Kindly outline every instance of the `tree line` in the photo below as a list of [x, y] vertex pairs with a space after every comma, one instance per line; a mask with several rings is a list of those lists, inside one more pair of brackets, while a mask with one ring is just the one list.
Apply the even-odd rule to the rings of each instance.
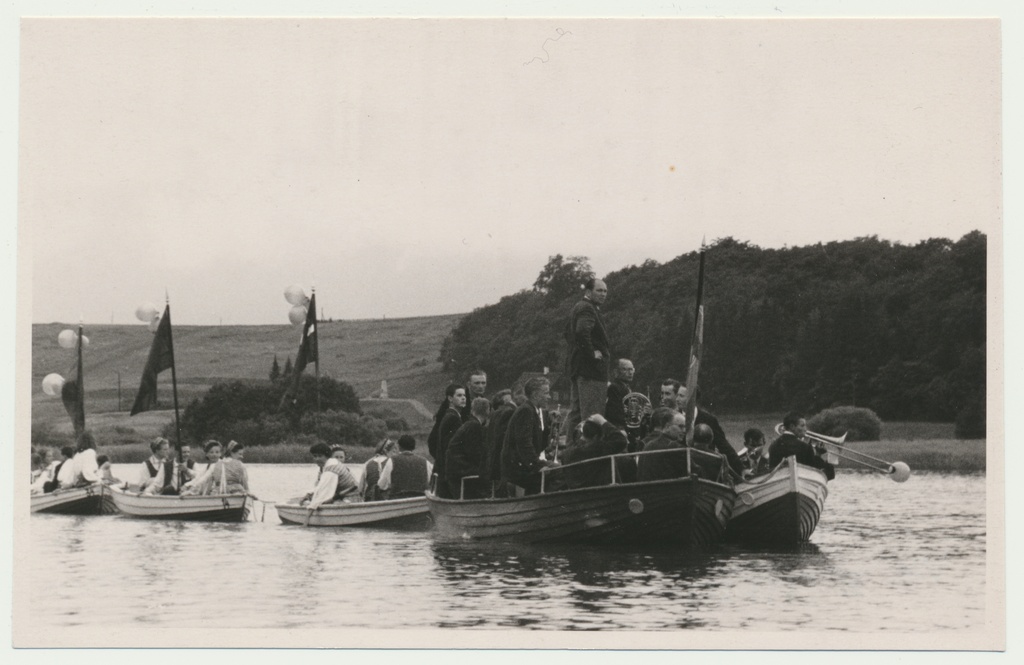
[[[699, 381], [705, 405], [723, 412], [782, 411], [795, 408], [811, 413], [833, 405], [868, 406], [884, 419], [956, 422], [959, 436], [985, 436], [986, 356], [986, 236], [976, 230], [955, 241], [935, 237], [910, 246], [870, 237], [769, 250], [727, 236], [706, 247], [704, 352]], [[523, 371], [564, 370], [566, 353], [563, 331], [570, 307], [581, 296], [581, 285], [592, 272], [586, 257], [555, 255], [546, 263], [532, 287], [466, 315], [443, 343], [439, 359], [454, 376], [478, 366], [488, 372], [491, 386], [510, 385]], [[666, 376], [684, 381], [693, 331], [699, 252], [689, 252], [663, 264], [651, 260], [604, 276], [610, 292], [602, 311], [615, 357], [630, 357], [636, 366], [635, 389], [655, 392]]]

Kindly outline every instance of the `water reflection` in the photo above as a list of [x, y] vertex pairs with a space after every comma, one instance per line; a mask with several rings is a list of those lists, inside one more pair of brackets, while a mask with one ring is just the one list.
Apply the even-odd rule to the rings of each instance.
[[[680, 551], [672, 549], [644, 549], [543, 545], [464, 543], [436, 541], [431, 547], [438, 571], [453, 599], [493, 599], [495, 604], [484, 616], [441, 620], [440, 626], [510, 625], [569, 630], [588, 630], [636, 625], [638, 612], [647, 613], [651, 628], [675, 628], [702, 627], [715, 622], [700, 610], [716, 593], [723, 582], [718, 572], [726, 565], [716, 551]], [[668, 601], [668, 611], [650, 612], [652, 598]], [[501, 607], [515, 607], [518, 611], [514, 617], [502, 611]]]

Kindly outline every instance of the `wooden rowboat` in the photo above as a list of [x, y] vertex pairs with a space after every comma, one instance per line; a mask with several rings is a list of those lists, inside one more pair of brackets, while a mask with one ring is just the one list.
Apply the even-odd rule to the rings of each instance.
[[[565, 490], [545, 491], [546, 481], [540, 493], [512, 498], [444, 499], [428, 492], [427, 499], [436, 530], [440, 537], [481, 540], [503, 539], [527, 542], [562, 542], [623, 545], [642, 544], [669, 544], [701, 547], [721, 540], [731, 515], [735, 494], [731, 485], [699, 477], [694, 473], [681, 478], [643, 482], [617, 483], [614, 470], [616, 460], [663, 453], [667, 450], [648, 453], [626, 454], [597, 458], [611, 462], [611, 484]], [[719, 455], [686, 448], [688, 469], [695, 471], [696, 458], [706, 456], [721, 464]], [[551, 472], [597, 461], [587, 461], [544, 470]]]
[[143, 494], [112, 488], [111, 493], [117, 509], [126, 516], [137, 518], [194, 521], [239, 522], [246, 520], [248, 515], [247, 494], [199, 495], [169, 496], [165, 495]]
[[107, 515], [116, 514], [118, 510], [112, 499], [110, 489], [102, 484], [98, 483], [89, 486], [61, 489], [49, 493], [31, 494], [31, 513], [44, 513], [86, 515]]
[[727, 540], [739, 542], [783, 544], [806, 542], [816, 528], [828, 492], [826, 475], [819, 469], [798, 464], [795, 457], [789, 457], [768, 474], [739, 484], [735, 488], [737, 497], [726, 535]]
[[347, 503], [343, 502], [324, 504], [312, 510], [305, 506], [299, 505], [299, 499], [293, 499], [287, 502], [274, 504], [282, 523], [302, 525], [314, 527], [377, 527], [400, 528], [426, 528], [430, 526], [426, 496], [408, 498], [380, 501]]

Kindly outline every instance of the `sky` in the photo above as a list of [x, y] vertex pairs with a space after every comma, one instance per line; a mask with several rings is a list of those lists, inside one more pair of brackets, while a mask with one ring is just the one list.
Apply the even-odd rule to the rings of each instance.
[[316, 287], [321, 313], [328, 318], [381, 318], [466, 312], [532, 285], [549, 256], [586, 255], [598, 276], [649, 259], [664, 262], [726, 235], [767, 248], [875, 236], [907, 244], [934, 236], [957, 239], [974, 228], [998, 237], [1001, 231], [1000, 29], [992, 20], [868, 20], [332, 19], [284, 17], [273, 19], [25, 19], [21, 27], [18, 174], [19, 259], [30, 277], [32, 322], [132, 323], [137, 305], [169, 299], [178, 325], [287, 323], [286, 286]]

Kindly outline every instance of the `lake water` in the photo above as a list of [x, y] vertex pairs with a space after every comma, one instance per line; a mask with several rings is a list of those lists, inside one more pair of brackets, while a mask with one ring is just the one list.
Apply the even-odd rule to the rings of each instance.
[[[796, 631], [908, 633], [968, 632], [982, 628], [986, 618], [985, 477], [920, 472], [902, 485], [878, 475], [839, 471], [812, 542], [796, 548], [775, 550], [722, 546], [695, 554], [671, 550], [567, 546], [528, 546], [437, 541], [430, 532], [359, 529], [315, 529], [281, 525], [272, 506], [257, 502], [251, 522], [236, 524], [140, 521], [121, 516], [89, 517], [34, 515], [29, 519], [19, 572], [30, 576], [31, 600], [16, 609], [35, 630], [93, 629], [126, 631], [156, 629], [169, 634], [206, 629], [303, 629], [312, 625], [375, 629], [494, 629], [506, 631], [751, 631], [797, 635]], [[314, 466], [249, 465], [251, 490], [263, 500], [281, 500], [306, 492], [315, 478]], [[129, 477], [133, 469], [119, 466], [114, 475]]]

